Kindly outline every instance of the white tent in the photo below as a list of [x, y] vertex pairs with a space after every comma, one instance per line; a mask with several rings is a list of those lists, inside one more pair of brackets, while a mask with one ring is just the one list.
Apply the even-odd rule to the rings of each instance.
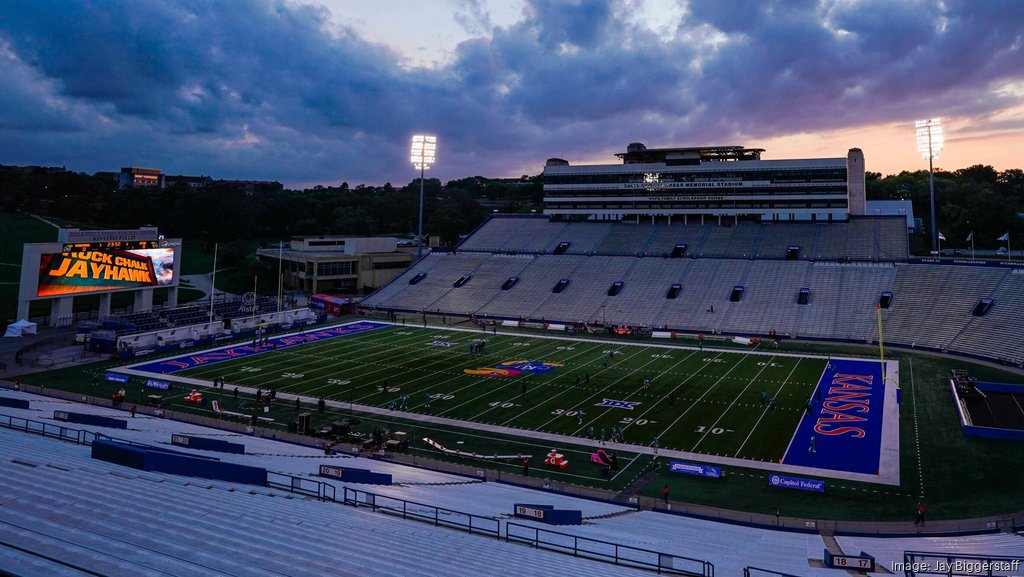
[[36, 334], [37, 330], [37, 324], [23, 319], [11, 324], [7, 328], [4, 337], [19, 337], [25, 334]]

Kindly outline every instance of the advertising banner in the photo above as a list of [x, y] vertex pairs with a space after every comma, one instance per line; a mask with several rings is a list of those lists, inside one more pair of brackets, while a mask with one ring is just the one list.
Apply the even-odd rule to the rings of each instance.
[[823, 480], [811, 479], [773, 474], [769, 476], [769, 485], [775, 487], [779, 487], [809, 491], [824, 492], [825, 488], [825, 483]]
[[721, 478], [721, 468], [707, 465], [683, 462], [674, 461], [670, 463], [670, 472], [675, 473], [686, 474], [714, 478]]
[[123, 289], [165, 286], [173, 283], [174, 248], [160, 248], [131, 250], [111, 249], [84, 249], [40, 255], [39, 278], [37, 296], [44, 297]]

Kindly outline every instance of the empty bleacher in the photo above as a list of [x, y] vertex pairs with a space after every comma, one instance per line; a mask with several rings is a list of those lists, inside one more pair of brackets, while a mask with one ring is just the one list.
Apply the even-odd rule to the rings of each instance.
[[764, 225], [765, 233], [758, 248], [758, 258], [784, 258], [787, 247], [795, 245], [800, 246], [800, 259], [808, 259], [817, 254], [815, 245], [819, 230], [826, 225], [819, 225], [807, 223], [769, 223]]
[[[808, 287], [812, 290], [810, 304], [802, 311], [795, 333], [800, 336], [864, 341], [870, 339], [877, 326], [875, 309], [880, 293], [885, 290], [891, 290], [896, 269], [890, 265], [855, 264], [834, 262], [813, 263]], [[886, 340], [891, 340], [887, 333]]]
[[[951, 554], [1013, 556], [1024, 559], [1024, 538], [1013, 534], [995, 533], [976, 535], [960, 535], [945, 537], [917, 537], [891, 538], [837, 535], [836, 540], [845, 552], [855, 554], [863, 550], [876, 558], [876, 566], [888, 568], [893, 566], [893, 562], [903, 563], [905, 551], [943, 552]], [[996, 572], [995, 574], [1005, 575], [1007, 572]], [[958, 575], [967, 573], [953, 573]]]
[[521, 252], [544, 254], [551, 253], [559, 243], [565, 240], [562, 234], [570, 225], [563, 223], [549, 223], [543, 220], [535, 219], [526, 219], [522, 228], [516, 234], [514, 239], [513, 250]]
[[[523, 257], [503, 255], [488, 255], [473, 271], [474, 279], [463, 286], [448, 291], [431, 303], [432, 309], [439, 309], [443, 311], [475, 311], [482, 305], [498, 295], [501, 291], [501, 286], [509, 277], [520, 275], [525, 267], [531, 263], [532, 257]], [[448, 258], [459, 259], [465, 259], [467, 253], [461, 253]]]
[[210, 310], [209, 306], [203, 305], [192, 305], [188, 306], [174, 308], [161, 311], [161, 315], [174, 326], [184, 326], [202, 323], [208, 321], [210, 316]]
[[[556, 574], [610, 576], [652, 574], [468, 533], [291, 494], [284, 490], [135, 470], [89, 458], [90, 448], [0, 427], [0, 571], [17, 575], [210, 576], [315, 575], [517, 575], [526, 577]], [[755, 563], [789, 575], [826, 576], [836, 572], [819, 566], [825, 544], [819, 535], [723, 523], [588, 500], [506, 484], [479, 481], [376, 460], [335, 456], [348, 464], [393, 472], [400, 484], [372, 489], [378, 496], [405, 500], [408, 512], [430, 513], [434, 506], [468, 513], [507, 529], [506, 519], [514, 503], [542, 503], [583, 511], [584, 525], [556, 528], [517, 518], [515, 523], [559, 532], [544, 535], [551, 547], [564, 542], [570, 552], [576, 537], [684, 557], [705, 559], [714, 564], [714, 575], [742, 575], [744, 566]], [[945, 537], [870, 537], [837, 535], [836, 540], [846, 554], [869, 553], [881, 567], [890, 567], [908, 550], [967, 555], [1024, 556], [1024, 538], [1015, 534], [996, 533]], [[217, 454], [224, 459], [305, 476], [316, 470], [318, 450], [245, 435], [249, 455]], [[152, 444], [165, 441], [172, 432], [206, 435], [225, 433], [159, 418], [140, 417], [123, 434], [134, 441]], [[45, 415], [68, 402], [9, 392], [33, 399], [33, 409], [11, 409], [25, 416]], [[117, 412], [100, 406], [82, 406], [82, 410], [99, 414]]]
[[631, 258], [633, 265], [625, 279], [627, 286], [620, 294], [614, 297], [604, 297], [599, 306], [599, 313], [594, 315], [594, 319], [611, 324], [644, 324], [648, 326], [655, 326], [658, 308], [666, 301], [665, 295], [671, 285], [682, 281], [685, 269], [690, 261], [686, 259], [664, 259], [657, 256], [647, 258]]
[[[470, 311], [481, 315], [514, 318], [521, 316], [527, 318], [541, 318], [541, 316], [533, 316], [534, 311], [538, 308], [538, 304], [552, 296], [551, 289], [561, 278], [570, 277], [573, 270], [591, 257], [575, 255], [565, 255], [559, 256], [545, 255], [533, 258], [531, 263], [519, 272], [520, 281], [510, 290], [502, 291], [486, 303], [482, 303], [477, 311]], [[566, 293], [567, 296], [576, 289], [571, 284]], [[506, 279], [507, 275], [500, 278], [498, 285]]]
[[650, 225], [656, 232], [651, 236], [647, 245], [639, 247], [635, 250], [645, 252], [653, 256], [658, 256], [671, 253], [676, 244], [687, 244], [687, 256], [701, 253], [701, 246], [705, 237], [709, 232], [710, 228], [697, 225], [690, 225], [674, 224], [672, 225]]
[[664, 228], [647, 225], [626, 223], [615, 223], [609, 225], [608, 233], [597, 246], [594, 251], [600, 254], [611, 255], [630, 255], [640, 249], [628, 250], [632, 247], [646, 247], [653, 234], [662, 230]]
[[579, 527], [570, 528], [567, 532], [600, 540], [614, 540], [636, 547], [657, 550], [684, 556], [699, 550], [700, 556], [713, 560], [717, 575], [743, 575], [743, 567], [755, 559], [761, 565], [791, 574], [812, 577], [834, 576], [836, 570], [812, 567], [807, 559], [821, 559], [824, 543], [820, 535], [766, 530], [757, 528], [711, 522], [680, 516], [672, 516], [646, 511], [624, 516], [615, 517]]
[[492, 218], [487, 221], [459, 245], [460, 250], [467, 251], [501, 252], [510, 251], [515, 239], [520, 238], [519, 231], [531, 220], [537, 219], [513, 218], [507, 217], [503, 218]]
[[104, 330], [114, 331], [117, 335], [126, 335], [169, 328], [169, 323], [164, 319], [152, 312], [147, 311], [145, 312], [138, 312], [122, 315], [109, 317], [103, 320], [101, 327]]
[[[42, 552], [82, 571], [111, 576], [192, 576], [350, 575], [471, 576], [486, 574], [548, 575], [553, 565], [570, 574], [607, 575], [642, 575], [646, 572], [511, 544], [491, 538], [412, 522], [342, 505], [298, 498], [277, 490], [184, 478], [150, 472], [141, 472], [88, 458], [89, 448], [0, 429], [0, 473], [5, 481], [0, 488], [0, 533], [5, 544], [25, 552], [0, 560], [0, 569], [37, 561], [31, 552]], [[436, 551], [459, 551], [457, 555], [437, 555]]]
[[706, 257], [731, 258], [749, 258], [754, 256], [755, 246], [763, 230], [763, 225], [748, 223], [741, 223], [734, 226], [715, 226], [707, 227], [708, 233], [702, 246], [694, 253]]
[[[621, 294], [614, 297], [607, 298], [607, 290], [610, 284], [624, 277], [630, 266], [642, 259], [618, 257], [584, 257], [579, 266], [568, 275], [572, 282], [566, 290], [557, 294], [548, 294], [538, 300], [536, 306], [528, 313], [531, 318], [563, 319], [575, 322], [590, 322], [601, 318], [598, 309], [606, 297], [608, 302], [614, 302]], [[624, 288], [623, 293], [628, 292], [629, 288]]]
[[676, 244], [687, 243], [689, 254], [720, 258], [753, 258], [778, 259], [784, 257], [786, 246], [801, 245], [801, 259], [824, 260], [906, 261], [909, 254], [905, 219], [898, 217], [861, 217], [838, 223], [772, 223], [728, 222], [702, 225], [696, 224], [577, 222], [572, 223], [550, 222], [544, 217], [497, 217], [489, 220], [458, 246], [460, 251], [550, 253], [560, 241], [571, 242], [568, 254], [633, 255], [639, 253], [657, 256], [670, 252]]
[[999, 268], [914, 265], [902, 265], [899, 270], [893, 290], [895, 297], [894, 306], [883, 312], [885, 339], [890, 341], [938, 349], [946, 349], [955, 336], [973, 319], [971, 312], [980, 297], [986, 297], [1007, 272]]
[[796, 330], [795, 322], [797, 311], [797, 295], [811, 267], [811, 263], [803, 262], [788, 263], [784, 266], [772, 261], [752, 261], [744, 282], [745, 288], [742, 300], [738, 303], [724, 303], [722, 307], [722, 321], [717, 325], [721, 332], [766, 334], [774, 329], [781, 335], [795, 334]]
[[[875, 306], [882, 291], [894, 292], [894, 306], [883, 311], [886, 343], [955, 351], [1016, 364], [1024, 363], [1024, 334], [1017, 330], [1024, 314], [1024, 273], [998, 267], [942, 266], [906, 263], [907, 244], [903, 218], [856, 218], [846, 223], [739, 223], [733, 226], [635, 223], [553, 223], [541, 218], [494, 218], [480, 228], [486, 242], [470, 237], [461, 246], [499, 246], [516, 256], [500, 256], [481, 249], [448, 256], [432, 255], [365, 300], [364, 306], [570, 323], [581, 321], [646, 326], [682, 331], [758, 335], [774, 330], [780, 335], [873, 342], [878, 339]], [[405, 281], [410, 275], [433, 270], [441, 262], [443, 273], [412, 287]], [[976, 318], [969, 313], [980, 298], [994, 298], [994, 304], [986, 315]], [[466, 272], [475, 275], [465, 287], [453, 288], [451, 282]], [[746, 287], [739, 302], [730, 302], [729, 295], [734, 285]], [[563, 292], [553, 295], [551, 287], [563, 277], [571, 282]], [[616, 296], [606, 294], [609, 284], [622, 280], [625, 288]], [[559, 241], [571, 243], [565, 255], [550, 254]], [[677, 299], [664, 298], [670, 285], [683, 285]], [[680, 243], [688, 246], [683, 258], [667, 258]], [[787, 248], [800, 246], [798, 260], [785, 261]], [[499, 288], [511, 275], [521, 279], [510, 291]], [[798, 291], [809, 288], [808, 305], [797, 305]], [[544, 251], [523, 251], [541, 237]]]
[[967, 320], [967, 324], [948, 346], [952, 349], [976, 355], [1004, 360], [1014, 363], [1024, 363], [1024, 344], [1019, 336], [1024, 326], [1024, 272], [1015, 272], [1007, 271], [994, 287], [991, 293], [995, 303], [984, 317], [973, 317]]
[[[727, 306], [739, 306], [740, 303], [729, 303], [729, 298], [732, 287], [741, 282], [745, 272], [750, 265], [750, 261], [709, 259], [683, 260], [687, 262], [682, 281], [683, 289], [677, 299], [660, 299], [661, 306], [653, 317], [653, 326], [686, 327], [693, 331], [711, 332], [717, 330]], [[671, 263], [677, 259], [667, 259]]]

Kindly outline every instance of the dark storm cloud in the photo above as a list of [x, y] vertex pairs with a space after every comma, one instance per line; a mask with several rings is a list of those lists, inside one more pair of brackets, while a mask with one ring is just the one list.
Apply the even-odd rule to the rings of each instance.
[[1020, 103], [1020, 94], [992, 91], [995, 86], [1024, 77], [1024, 13], [1015, 2], [893, 2], [886, 0], [847, 2], [736, 1], [692, 2], [673, 36], [662, 36], [628, 17], [636, 4], [543, 0], [531, 1], [521, 22], [496, 28], [479, 0], [460, 1], [454, 18], [476, 37], [459, 44], [449, 65], [438, 69], [406, 69], [401, 56], [347, 28], [333, 29], [326, 9], [264, 0], [160, 2], [99, 0], [74, 2], [8, 1], [0, 17], [0, 163], [63, 163], [80, 170], [114, 169], [129, 162], [157, 166], [167, 171], [241, 178], [276, 178], [290, 183], [407, 182], [411, 176], [406, 157], [407, 136], [416, 131], [436, 131], [441, 141], [441, 173], [447, 177], [540, 170], [544, 157], [609, 154], [638, 139], [651, 145], [740, 143], [776, 135], [827, 130], [926, 116], [955, 115], [986, 119], [1001, 107]]

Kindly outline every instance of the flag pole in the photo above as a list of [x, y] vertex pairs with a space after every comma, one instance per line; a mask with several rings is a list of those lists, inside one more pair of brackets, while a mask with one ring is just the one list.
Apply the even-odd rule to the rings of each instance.
[[257, 287], [258, 275], [254, 275], [254, 289], [253, 293], [254, 295], [253, 301], [252, 322], [254, 329], [256, 326], [255, 317], [256, 319], [256, 312], [258, 308], [258, 298]]
[[279, 241], [279, 269], [278, 273], [279, 278], [278, 289], [278, 303], [277, 312], [280, 312], [282, 307], [282, 298], [283, 276], [282, 268], [283, 258], [283, 241]]
[[213, 320], [214, 302], [214, 297], [216, 290], [215, 284], [216, 274], [217, 254], [219, 243], [215, 243], [215, 251], [213, 265], [213, 269], [211, 283], [210, 308], [209, 313], [209, 321], [211, 324]]
[[975, 260], [975, 244], [973, 236], [973, 229], [970, 235], [972, 254], [972, 260]]

